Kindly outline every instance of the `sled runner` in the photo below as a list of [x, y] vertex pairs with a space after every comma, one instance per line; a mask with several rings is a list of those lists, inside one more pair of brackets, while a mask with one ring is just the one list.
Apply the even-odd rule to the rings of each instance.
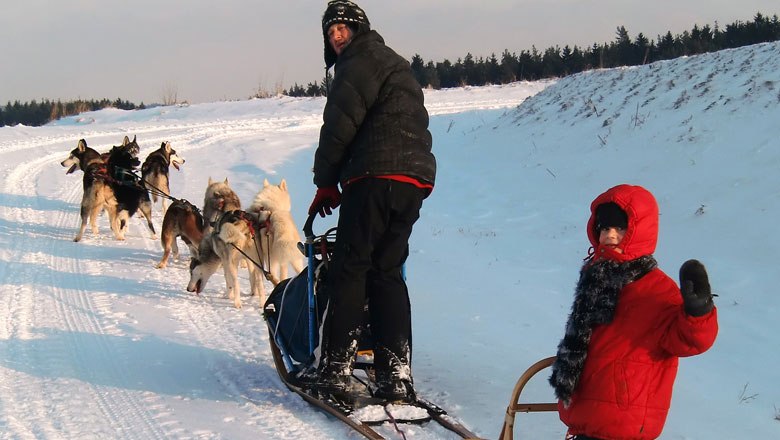
[[557, 411], [557, 403], [520, 403], [519, 398], [522, 391], [531, 378], [539, 372], [552, 365], [556, 358], [554, 356], [540, 360], [527, 369], [520, 377], [515, 386], [511, 396], [509, 405], [507, 408], [504, 423], [498, 440], [513, 440], [514, 434], [515, 417], [518, 412], [542, 412]]
[[[398, 425], [435, 423], [465, 439], [477, 439], [477, 437], [440, 407], [424, 399], [417, 397], [412, 401], [401, 404], [374, 397], [373, 353], [370, 341], [361, 341], [352, 378], [351, 392], [344, 396], [322, 395], [298, 378], [299, 374], [311, 368], [319, 340], [319, 329], [328, 299], [319, 288], [327, 275], [327, 267], [334, 247], [336, 228], [332, 228], [317, 237], [313, 232], [313, 223], [316, 213], [309, 216], [303, 229], [306, 238], [302, 250], [308, 261], [307, 267], [295, 277], [283, 281], [275, 287], [264, 306], [264, 313], [269, 332], [271, 349], [277, 373], [286, 387], [317, 408], [335, 417], [366, 438], [376, 440], [386, 438], [373, 427], [388, 424], [399, 430]], [[370, 334], [369, 328], [362, 333]]]

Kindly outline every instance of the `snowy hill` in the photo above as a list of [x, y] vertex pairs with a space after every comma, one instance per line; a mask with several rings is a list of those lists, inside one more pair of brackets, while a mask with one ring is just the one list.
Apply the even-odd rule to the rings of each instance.
[[[673, 279], [682, 261], [696, 257], [708, 265], [722, 327], [714, 347], [702, 356], [682, 360], [664, 439], [775, 438], [780, 427], [780, 382], [772, 366], [780, 361], [777, 349], [780, 271], [774, 268], [780, 245], [774, 226], [780, 215], [780, 43], [770, 43], [637, 67], [587, 72], [555, 81], [425, 92], [439, 168], [436, 186], [414, 231], [407, 268], [413, 309], [415, 382], [420, 394], [437, 401], [483, 438], [497, 438], [515, 379], [533, 362], [553, 354], [563, 330], [579, 268], [589, 245], [584, 231], [590, 200], [606, 188], [622, 182], [644, 185], [656, 195], [662, 210], [657, 260]], [[172, 195], [201, 205], [207, 178], [228, 179], [246, 205], [267, 178], [274, 183], [285, 177], [293, 197], [293, 215], [300, 226], [314, 191], [310, 173], [324, 99], [271, 99], [156, 108], [132, 112], [105, 110], [65, 119], [41, 128], [9, 127], [0, 128], [0, 323], [0, 439], [108, 438], [216, 438], [243, 439], [354, 438], [347, 429], [289, 393], [275, 375], [265, 326], [256, 303], [245, 298], [245, 307], [237, 311], [226, 297], [223, 276], [215, 275], [200, 298], [183, 290], [189, 277], [184, 260], [157, 271], [161, 248], [138, 220], [133, 220], [126, 242], [113, 241], [103, 216], [99, 233], [74, 244], [81, 192], [81, 175], [66, 175], [60, 163], [82, 137], [99, 152], [119, 143], [124, 135], [137, 135], [143, 157], [167, 140], [188, 162], [171, 176]], [[562, 438], [564, 429], [554, 414], [518, 415], [517, 438]], [[545, 373], [528, 388], [526, 401], [551, 400]], [[443, 432], [409, 427], [409, 439], [450, 438]], [[314, 224], [319, 231], [334, 223], [330, 218]]]

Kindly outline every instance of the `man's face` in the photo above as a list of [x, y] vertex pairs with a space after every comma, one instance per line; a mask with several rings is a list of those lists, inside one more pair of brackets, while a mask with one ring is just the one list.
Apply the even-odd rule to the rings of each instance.
[[345, 23], [334, 23], [328, 30], [328, 36], [329, 42], [336, 55], [340, 55], [343, 50], [349, 43], [353, 35], [351, 29]]

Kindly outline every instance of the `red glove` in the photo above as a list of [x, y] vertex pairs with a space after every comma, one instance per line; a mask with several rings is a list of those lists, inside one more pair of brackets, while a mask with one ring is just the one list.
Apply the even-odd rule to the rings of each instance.
[[321, 217], [332, 214], [332, 210], [339, 206], [341, 201], [341, 195], [337, 186], [331, 186], [329, 187], [321, 187], [317, 189], [314, 199], [309, 209], [308, 213], [311, 215], [318, 212]]

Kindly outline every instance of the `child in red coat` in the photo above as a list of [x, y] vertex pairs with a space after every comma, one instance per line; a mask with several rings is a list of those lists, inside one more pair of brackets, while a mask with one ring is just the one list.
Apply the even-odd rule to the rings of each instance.
[[688, 260], [680, 269], [680, 288], [659, 268], [653, 256], [658, 236], [658, 206], [652, 194], [640, 186], [620, 185], [607, 190], [593, 201], [587, 231], [594, 250], [582, 268], [564, 338], [560, 342], [550, 381], [559, 400], [559, 416], [568, 427], [567, 438], [604, 440], [655, 439], [661, 434], [669, 408], [679, 358], [703, 353], [713, 344], [718, 330], [717, 317], [705, 267], [697, 260]]

